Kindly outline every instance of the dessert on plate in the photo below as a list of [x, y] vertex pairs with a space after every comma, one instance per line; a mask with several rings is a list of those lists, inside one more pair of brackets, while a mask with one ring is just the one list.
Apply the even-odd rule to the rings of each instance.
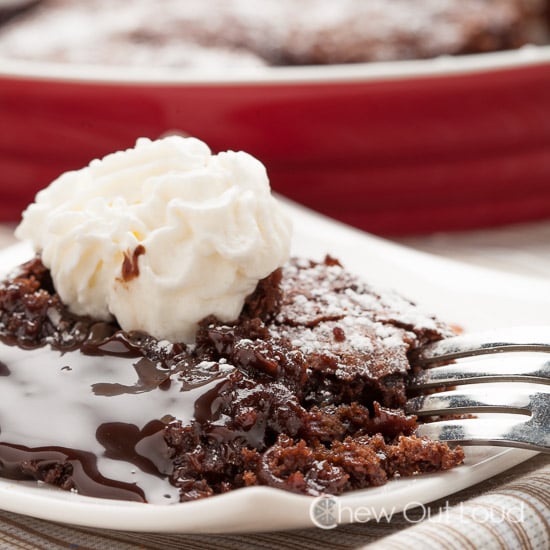
[[214, 155], [200, 140], [173, 136], [155, 141], [139, 139], [135, 148], [96, 160], [82, 170], [66, 173], [37, 195], [16, 232], [32, 242], [37, 255], [11, 271], [0, 286], [0, 476], [11, 479], [33, 479], [89, 496], [157, 503], [188, 501], [258, 484], [308, 495], [333, 494], [382, 484], [392, 478], [449, 469], [463, 462], [463, 450], [415, 436], [415, 418], [403, 414], [409, 351], [423, 344], [452, 335], [452, 329], [394, 292], [373, 288], [330, 256], [317, 260], [290, 257], [291, 224], [270, 191], [264, 166], [248, 154], [229, 152]]
[[539, 43], [547, 40], [546, 0], [354, 0], [300, 0], [263, 0], [261, 10], [253, 0], [135, 0], [117, 5], [115, 14], [110, 0], [43, 0], [30, 4], [27, 10], [8, 20], [0, 29], [0, 56], [18, 59], [115, 65], [235, 68], [274, 65], [298, 65], [386, 61], [484, 52], [516, 48], [528, 43]]

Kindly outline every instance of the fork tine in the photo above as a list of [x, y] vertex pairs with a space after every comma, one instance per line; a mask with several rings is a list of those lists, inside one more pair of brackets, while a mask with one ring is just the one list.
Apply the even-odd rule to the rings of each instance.
[[[517, 413], [512, 415], [492, 414], [488, 417], [437, 421], [419, 425], [417, 433], [436, 440], [473, 445], [496, 445], [526, 448], [550, 453], [550, 431], [547, 427], [550, 423], [550, 392], [536, 390], [534, 385], [517, 388], [505, 383], [480, 385], [468, 392], [456, 390], [415, 397], [405, 404], [405, 411], [419, 416], [461, 414], [474, 412], [493, 413]], [[525, 420], [521, 420], [519, 414], [526, 415]]]
[[494, 353], [505, 351], [527, 351], [550, 352], [550, 327], [545, 326], [495, 330], [473, 334], [467, 334], [441, 340], [422, 347], [411, 354], [412, 362], [418, 365], [426, 365], [430, 363], [441, 362], [462, 357]]
[[410, 378], [409, 389], [416, 389], [463, 384], [469, 384], [485, 382], [521, 382], [538, 383], [550, 385], [550, 361], [541, 359], [541, 355], [533, 354], [526, 354], [521, 357], [521, 361], [513, 354], [500, 354], [495, 357], [485, 357], [481, 360], [477, 358], [439, 367], [433, 367], [421, 371]]
[[518, 421], [501, 418], [497, 416], [488, 420], [483, 418], [440, 421], [419, 425], [416, 433], [420, 436], [425, 436], [433, 440], [445, 441], [451, 444], [470, 445], [491, 445], [529, 449], [541, 452], [550, 453], [550, 435], [548, 430], [541, 429], [541, 424], [532, 420], [524, 421]]
[[[468, 413], [491, 413], [478, 418], [444, 420], [420, 424], [416, 433], [438, 440], [463, 444], [492, 445], [526, 448], [550, 453], [550, 361], [538, 352], [550, 353], [550, 327], [538, 327], [516, 328], [462, 336], [443, 340], [420, 348], [410, 355], [412, 366], [428, 367], [411, 378], [408, 388], [415, 390], [423, 390], [431, 387], [458, 386], [458, 389], [413, 397], [405, 405], [406, 413], [421, 416], [435, 416], [464, 415]], [[525, 353], [520, 356], [511, 352], [535, 352]], [[523, 382], [523, 384], [513, 384], [509, 382]], [[451, 364], [444, 364], [458, 359]]]
[[505, 384], [491, 384], [491, 387], [478, 386], [474, 389], [446, 391], [414, 397], [408, 400], [405, 405], [405, 413], [420, 416], [433, 416], [482, 412], [531, 414], [531, 405], [535, 399], [539, 399], [538, 395], [546, 396], [541, 399], [550, 400], [550, 393], [542, 393], [529, 388], [511, 388]]

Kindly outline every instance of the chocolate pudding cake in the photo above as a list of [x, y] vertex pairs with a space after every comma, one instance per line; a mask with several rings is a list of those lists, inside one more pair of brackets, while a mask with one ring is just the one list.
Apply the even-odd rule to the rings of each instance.
[[382, 484], [390, 478], [448, 469], [462, 462], [462, 450], [415, 436], [415, 419], [402, 413], [411, 349], [452, 334], [450, 329], [394, 293], [371, 288], [329, 256], [322, 262], [290, 258], [292, 223], [282, 205], [272, 196], [264, 164], [246, 153], [229, 151], [213, 154], [204, 142], [174, 135], [157, 140], [138, 139], [135, 148], [113, 153], [79, 170], [63, 174], [40, 193], [24, 213], [15, 235], [31, 242], [37, 254], [0, 284], [0, 476], [12, 479], [34, 479], [88, 496], [156, 503], [188, 501], [256, 484], [310, 495], [330, 494]]
[[260, 9], [254, 0], [135, 0], [117, 5], [115, 12], [110, 0], [43, 0], [30, 3], [27, 10], [10, 19], [0, 29], [0, 56], [7, 58], [108, 65], [232, 68], [272, 65], [304, 65], [399, 60], [484, 52], [516, 48], [528, 43], [539, 43], [547, 41], [546, 0], [351, 0], [330, 1], [326, 0], [263, 0]]
[[51, 276], [38, 257], [23, 265], [0, 286], [0, 476], [12, 479], [35, 479], [89, 496], [152, 502], [188, 501], [252, 485], [265, 485], [308, 495], [333, 494], [382, 484], [394, 477], [448, 469], [462, 462], [463, 451], [415, 436], [415, 418], [403, 415], [405, 379], [409, 370], [408, 353], [419, 345], [453, 334], [447, 326], [419, 312], [413, 304], [395, 294], [375, 290], [347, 271], [329, 256], [322, 263], [294, 259], [262, 281], [248, 298], [238, 320], [222, 323], [212, 316], [202, 320], [194, 345], [167, 343], [140, 332], [125, 332], [114, 322], [99, 322], [69, 312], [53, 288]]

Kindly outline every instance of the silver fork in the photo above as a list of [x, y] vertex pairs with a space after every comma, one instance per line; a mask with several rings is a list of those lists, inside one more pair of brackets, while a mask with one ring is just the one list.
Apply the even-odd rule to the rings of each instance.
[[[409, 388], [412, 393], [421, 393], [406, 402], [405, 411], [420, 417], [427, 416], [466, 415], [470, 413], [511, 413], [484, 415], [474, 418], [451, 419], [424, 423], [419, 425], [418, 433], [432, 439], [467, 445], [492, 445], [523, 448], [550, 453], [550, 326], [545, 326], [508, 329], [454, 337], [430, 344], [416, 350], [411, 357], [411, 364], [423, 369], [410, 379]], [[457, 385], [458, 388], [435, 393], [421, 394], [426, 390], [444, 388]]]

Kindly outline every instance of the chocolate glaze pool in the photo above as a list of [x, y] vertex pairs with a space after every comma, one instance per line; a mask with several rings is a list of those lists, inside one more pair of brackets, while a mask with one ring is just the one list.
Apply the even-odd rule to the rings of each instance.
[[178, 500], [178, 492], [167, 480], [172, 470], [168, 447], [164, 441], [163, 432], [166, 424], [176, 418], [187, 424], [197, 416], [204, 421], [208, 419], [211, 411], [209, 404], [215, 397], [216, 389], [235, 367], [219, 365], [208, 373], [205, 365], [197, 367], [204, 377], [194, 386], [188, 384], [183, 391], [182, 382], [170, 377], [171, 370], [142, 356], [140, 349], [119, 333], [97, 347], [89, 343], [84, 347], [86, 354], [78, 350], [62, 352], [47, 346], [31, 350], [12, 345], [0, 344], [2, 382], [0, 386], [0, 476], [12, 478], [24, 478], [42, 471], [52, 463], [67, 463], [71, 465], [72, 488], [85, 495], [155, 502]]

